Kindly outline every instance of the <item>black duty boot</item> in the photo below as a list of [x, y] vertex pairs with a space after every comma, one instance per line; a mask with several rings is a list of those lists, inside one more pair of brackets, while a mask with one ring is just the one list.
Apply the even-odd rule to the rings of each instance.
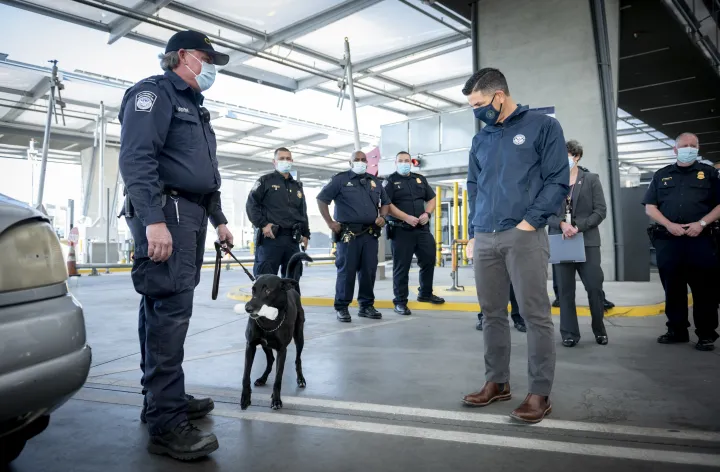
[[560, 308], [560, 303], [559, 299], [555, 298], [553, 302], [552, 303], [552, 307]]
[[382, 317], [381, 313], [376, 310], [373, 306], [368, 306], [366, 307], [361, 307], [358, 313], [358, 316], [367, 318], [372, 319], [381, 319]]
[[394, 308], [394, 310], [397, 314], [406, 316], [411, 315], [411, 311], [407, 306], [406, 304], [396, 304]]
[[444, 304], [445, 300], [442, 298], [435, 295], [431, 295], [430, 297], [426, 297], [418, 296], [417, 299], [418, 302], [424, 302], [434, 304]]
[[[214, 401], [210, 398], [195, 398], [194, 396], [186, 394], [186, 398], [188, 402], [187, 418], [190, 420], [199, 419], [205, 416], [214, 409]], [[145, 397], [140, 417], [142, 423], [146, 423], [147, 402], [147, 398]]]
[[715, 348], [714, 341], [710, 339], [699, 339], [695, 347], [697, 350], [702, 351], [713, 351]]
[[336, 310], [336, 316], [338, 321], [343, 322], [351, 322], [351, 317], [347, 307], [345, 307]]
[[168, 455], [173, 458], [184, 461], [189, 461], [205, 457], [219, 448], [219, 444], [216, 436], [212, 433], [203, 432], [198, 428], [187, 421], [184, 421], [170, 431], [163, 434], [150, 436], [147, 448], [150, 453], [161, 455]]
[[615, 307], [615, 304], [606, 299], [604, 299], [604, 310], [607, 311]]
[[681, 333], [675, 332], [672, 330], [668, 330], [666, 334], [660, 336], [657, 340], [658, 343], [664, 344], [668, 344], [685, 343], [689, 342], [689, 336], [687, 332]]

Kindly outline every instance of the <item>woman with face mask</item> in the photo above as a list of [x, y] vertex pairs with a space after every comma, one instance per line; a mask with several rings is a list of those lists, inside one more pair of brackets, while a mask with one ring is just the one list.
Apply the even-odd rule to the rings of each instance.
[[579, 168], [578, 164], [583, 154], [583, 149], [577, 141], [572, 140], [567, 142], [568, 162], [570, 169], [570, 191], [559, 211], [548, 219], [549, 234], [561, 234], [566, 238], [571, 238], [582, 232], [585, 247], [586, 261], [581, 263], [560, 263], [554, 265], [554, 274], [557, 278], [560, 303], [560, 328], [563, 346], [574, 347], [581, 338], [575, 303], [575, 291], [576, 287], [575, 272], [579, 274], [587, 293], [592, 319], [592, 329], [597, 343], [604, 346], [609, 342], [603, 321], [604, 315], [604, 296], [603, 287], [604, 275], [601, 267], [600, 234], [598, 227], [606, 216], [606, 204], [602, 187], [597, 174], [586, 172]]

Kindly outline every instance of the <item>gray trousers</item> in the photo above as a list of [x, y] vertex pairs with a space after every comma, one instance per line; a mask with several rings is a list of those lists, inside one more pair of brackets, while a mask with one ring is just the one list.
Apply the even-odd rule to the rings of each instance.
[[474, 267], [478, 300], [485, 318], [483, 332], [485, 352], [486, 382], [508, 383], [511, 345], [507, 308], [509, 288], [512, 283], [520, 310], [526, 322], [527, 330], [529, 393], [545, 396], [549, 396], [554, 378], [555, 360], [554, 327], [551, 314], [551, 305], [547, 290], [547, 269], [549, 257], [549, 246], [547, 233], [544, 229], [528, 232], [514, 228], [503, 232], [475, 234]]
[[603, 286], [604, 276], [601, 266], [601, 254], [600, 247], [585, 247], [586, 261], [582, 263], [561, 263], [554, 266], [558, 281], [560, 308], [560, 328], [562, 339], [572, 339], [579, 342], [581, 336], [578, 324], [575, 299], [576, 291], [576, 283], [575, 276], [576, 270], [579, 275], [588, 295], [589, 306], [592, 318], [592, 329], [595, 336], [603, 336], [607, 335], [603, 321], [604, 315], [604, 297]]

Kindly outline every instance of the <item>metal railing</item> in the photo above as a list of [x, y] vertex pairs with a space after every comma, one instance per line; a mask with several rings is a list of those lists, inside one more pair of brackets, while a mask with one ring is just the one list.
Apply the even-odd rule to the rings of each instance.
[[[133, 267], [133, 264], [129, 263], [89, 263], [85, 264], [77, 264], [77, 270], [91, 270], [91, 276], [99, 275], [98, 269], [129, 269]], [[313, 262], [334, 261], [336, 257], [333, 255], [311, 255]], [[237, 265], [234, 261], [227, 256], [223, 259], [223, 263], [226, 264], [226, 270], [230, 270], [232, 265]], [[246, 264], [254, 263], [254, 257], [246, 257], [244, 258], [237, 258], [241, 263]], [[203, 259], [203, 265], [215, 265], [215, 259]]]

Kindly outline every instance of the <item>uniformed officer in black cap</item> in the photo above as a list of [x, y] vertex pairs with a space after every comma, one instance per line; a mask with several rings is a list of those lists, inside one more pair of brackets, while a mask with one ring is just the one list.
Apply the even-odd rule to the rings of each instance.
[[409, 153], [403, 151], [396, 154], [396, 171], [382, 182], [389, 199], [388, 235], [391, 239], [393, 266], [394, 312], [403, 315], [411, 315], [408, 305], [408, 276], [413, 256], [416, 255], [420, 269], [419, 278], [419, 289], [417, 301], [443, 305], [445, 300], [433, 294], [433, 278], [436, 259], [436, 249], [435, 240], [429, 225], [430, 218], [436, 207], [436, 195], [424, 176], [411, 172], [412, 160]]
[[[353, 298], [356, 273], [359, 281], [358, 301], [360, 308], [357, 316], [380, 320], [382, 316], [374, 307], [374, 286], [378, 261], [378, 239], [388, 211], [388, 197], [378, 179], [367, 173], [367, 156], [361, 151], [354, 151], [350, 159], [351, 169], [347, 171], [336, 174], [317, 196], [320, 213], [331, 230], [337, 243], [336, 262], [337, 272], [335, 300], [334, 305], [338, 320], [342, 322], [351, 322], [348, 307]], [[335, 221], [331, 217], [329, 211], [329, 203], [335, 201]]]
[[144, 79], [126, 91], [120, 108], [121, 136], [119, 167], [127, 192], [124, 213], [135, 243], [132, 279], [136, 291], [142, 295], [139, 311], [139, 330], [143, 392], [146, 397], [140, 420], [147, 422], [150, 436], [148, 447], [150, 452], [185, 460], [204, 456], [219, 448], [215, 434], [202, 432], [187, 421], [206, 415], [215, 406], [210, 398], [198, 399], [185, 394], [183, 367], [183, 348], [192, 312], [194, 290], [199, 282], [204, 253], [208, 219], [216, 229], [219, 240], [232, 243], [233, 238], [221, 209], [219, 189], [221, 182], [216, 155], [216, 137], [210, 122], [210, 114], [203, 106], [203, 92], [212, 85], [215, 78], [215, 65], [226, 65], [229, 57], [214, 50], [206, 35], [191, 31], [183, 31], [171, 36], [160, 64], [165, 73]]
[[667, 333], [658, 338], [658, 342], [665, 344], [689, 342], [687, 285], [691, 288], [693, 299], [693, 313], [695, 332], [698, 337], [696, 348], [702, 351], [714, 350], [714, 341], [718, 338], [718, 308], [717, 289], [720, 276], [718, 269], [718, 250], [713, 237], [714, 224], [720, 217], [720, 180], [713, 167], [697, 162], [699, 141], [696, 135], [684, 132], [676, 139], [675, 150], [678, 162], [658, 170], [654, 175], [643, 201], [647, 214], [658, 224], [651, 226], [649, 233], [655, 247], [657, 263], [666, 298]]
[[277, 274], [281, 265], [284, 272], [291, 256], [299, 251], [299, 243], [306, 249], [310, 236], [305, 195], [302, 183], [292, 177], [292, 153], [286, 148], [282, 147], [275, 150], [273, 163], [276, 170], [259, 178], [253, 187], [246, 202], [246, 211], [257, 232], [256, 241], [255, 264], [253, 270], [255, 276], [263, 274]]

